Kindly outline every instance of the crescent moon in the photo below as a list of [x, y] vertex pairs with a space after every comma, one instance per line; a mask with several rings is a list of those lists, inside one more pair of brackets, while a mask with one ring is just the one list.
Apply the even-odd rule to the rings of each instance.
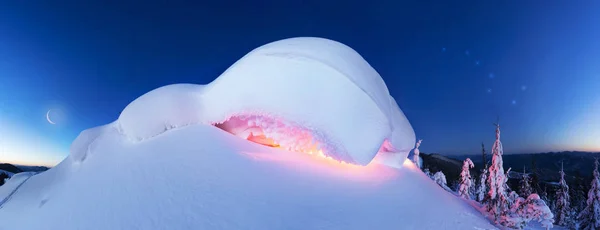
[[50, 112], [53, 110], [49, 110], [46, 115], [46, 118], [49, 123], [55, 125], [56, 123], [52, 121], [50, 117]]

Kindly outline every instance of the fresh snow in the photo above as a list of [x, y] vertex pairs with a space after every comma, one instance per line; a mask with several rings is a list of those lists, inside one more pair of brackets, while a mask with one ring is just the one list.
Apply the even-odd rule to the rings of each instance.
[[[83, 162], [72, 163], [67, 160], [47, 171], [34, 176], [25, 183], [0, 210], [0, 221], [4, 229], [189, 229], [476, 229], [494, 229], [480, 213], [455, 196], [442, 189], [407, 160], [401, 170], [375, 163], [365, 167], [342, 164], [326, 158], [261, 146], [236, 137], [211, 126], [197, 125], [169, 131], [144, 142], [132, 143], [113, 130], [95, 140], [96, 145]], [[0, 187], [0, 194], [4, 194], [16, 181], [10, 180], [7, 186]]]
[[1, 187], [0, 192], [0, 209], [6, 203], [10, 200], [10, 199], [18, 190], [31, 176], [35, 175], [35, 173], [33, 172], [24, 172], [22, 173], [15, 174]]
[[[194, 124], [212, 124], [224, 122], [235, 116], [259, 116], [271, 120], [285, 120], [285, 125], [311, 134], [313, 140], [304, 146], [284, 146], [293, 148], [310, 149], [315, 144], [328, 156], [338, 160], [361, 165], [367, 165], [378, 152], [392, 152], [406, 158], [415, 140], [415, 134], [410, 124], [389, 92], [380, 75], [353, 49], [335, 41], [319, 38], [304, 38], [283, 39], [257, 48], [240, 59], [215, 80], [206, 86], [183, 84], [166, 86], [147, 93], [134, 101], [124, 109], [118, 120], [121, 132], [133, 140], [141, 140], [153, 137], [171, 128]], [[279, 142], [287, 142], [282, 137], [269, 137]]]
[[14, 175], [0, 190], [0, 230], [59, 229], [312, 229], [495, 229], [476, 209], [458, 197], [440, 188], [406, 158], [415, 140], [414, 131], [378, 74], [357, 52], [340, 43], [322, 38], [293, 38], [267, 44], [250, 52], [208, 85], [179, 84], [162, 87], [140, 97], [126, 107], [115, 122], [82, 132], [72, 144], [70, 155], [58, 165], [37, 175], [24, 173]]

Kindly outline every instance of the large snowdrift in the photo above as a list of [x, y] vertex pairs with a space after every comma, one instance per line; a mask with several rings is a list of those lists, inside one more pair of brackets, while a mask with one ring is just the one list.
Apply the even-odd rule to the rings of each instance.
[[340, 229], [494, 229], [478, 212], [456, 197], [444, 191], [407, 161], [401, 170], [375, 163], [364, 166], [349, 165], [307, 154], [292, 154], [287, 151], [254, 144], [226, 133], [215, 127], [200, 125], [171, 130], [150, 140], [133, 144], [119, 136], [115, 129], [95, 139], [96, 146], [84, 160], [76, 164], [66, 161], [47, 171], [29, 178], [0, 210], [0, 230], [55, 229], [84, 229], [88, 230], [123, 229]]
[[[359, 54], [349, 47], [337, 42], [320, 38], [294, 38], [274, 42], [255, 49], [235, 63], [213, 82], [206, 86], [183, 84], [166, 86], [147, 93], [127, 106], [117, 121], [123, 133], [133, 140], [144, 140], [160, 134], [166, 130], [191, 124], [219, 124], [235, 118], [236, 127], [229, 127], [242, 132], [246, 139], [250, 132], [279, 146], [290, 150], [322, 153], [337, 160], [360, 165], [368, 165], [378, 152], [391, 152], [405, 157], [412, 148], [415, 138], [413, 129], [389, 93], [381, 77]], [[260, 125], [264, 122], [274, 130], [267, 130]]]
[[478, 212], [452, 195], [442, 190], [405, 159], [415, 140], [414, 131], [377, 73], [357, 52], [342, 44], [321, 38], [296, 38], [274, 42], [258, 48], [243, 57], [213, 82], [207, 85], [180, 84], [161, 87], [142, 96], [127, 106], [116, 122], [82, 132], [72, 145], [70, 156], [54, 168], [37, 175], [15, 175], [0, 191], [0, 230], [37, 229], [335, 229], [452, 229], [493, 228]]

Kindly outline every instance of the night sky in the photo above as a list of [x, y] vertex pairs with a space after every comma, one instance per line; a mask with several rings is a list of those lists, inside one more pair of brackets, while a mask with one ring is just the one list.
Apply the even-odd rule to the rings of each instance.
[[[216, 3], [187, 3], [140, 1], [128, 3], [94, 3], [90, 1], [15, 1], [1, 1], [0, 6], [0, 162], [54, 165], [68, 155], [70, 144], [82, 130], [114, 121], [129, 102], [154, 88], [173, 83], [209, 83], [243, 55], [261, 45], [284, 38], [303, 36], [323, 37], [339, 41], [355, 49], [381, 74], [392, 94], [412, 124], [418, 138], [424, 139], [420, 151], [448, 154], [470, 154], [478, 152], [482, 141], [490, 148], [494, 138], [494, 122], [500, 118], [505, 153], [521, 153], [569, 150], [600, 151], [600, 22], [600, 1], [531, 1], [509, 4], [504, 1], [418, 1], [399, 3], [395, 1], [327, 1], [220, 1]], [[50, 108], [63, 113], [54, 115], [61, 121], [54, 125], [48, 124], [45, 115]]]

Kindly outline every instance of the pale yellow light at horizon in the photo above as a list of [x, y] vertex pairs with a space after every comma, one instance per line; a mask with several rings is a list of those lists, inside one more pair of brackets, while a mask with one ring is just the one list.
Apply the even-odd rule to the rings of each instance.
[[587, 106], [580, 111], [579, 116], [573, 117], [563, 135], [569, 141], [566, 145], [574, 149], [579, 149], [596, 152], [600, 150], [600, 94], [594, 103], [587, 104]]
[[68, 149], [64, 150], [52, 144], [51, 140], [48, 140], [40, 135], [27, 131], [20, 127], [26, 127], [21, 125], [5, 121], [0, 118], [0, 163], [7, 163], [23, 165], [46, 166], [54, 166], [64, 159], [64, 157], [68, 155]]

